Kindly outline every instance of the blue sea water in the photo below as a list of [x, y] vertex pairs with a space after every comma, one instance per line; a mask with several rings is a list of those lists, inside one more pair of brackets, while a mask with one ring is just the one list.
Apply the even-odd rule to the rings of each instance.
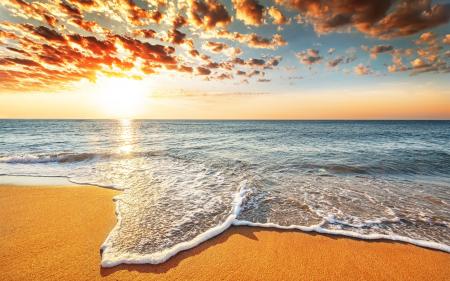
[[403, 241], [450, 252], [450, 122], [446, 121], [189, 121], [101, 120], [0, 120], [0, 175], [49, 176], [67, 177], [70, 181], [120, 189], [121, 193], [115, 199], [118, 222], [102, 246], [102, 266], [111, 266], [121, 263], [160, 263], [182, 250], [190, 248], [223, 231], [231, 225], [249, 225], [296, 229], [370, 239], [389, 239]]

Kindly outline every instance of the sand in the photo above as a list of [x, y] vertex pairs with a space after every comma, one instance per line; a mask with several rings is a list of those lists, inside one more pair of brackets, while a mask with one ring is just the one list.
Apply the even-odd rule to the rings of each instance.
[[246, 227], [232, 227], [221, 235], [208, 241], [193, 249], [183, 252], [161, 265], [122, 265], [108, 269], [101, 269], [99, 247], [115, 223], [114, 209], [112, 198], [117, 191], [86, 186], [76, 187], [36, 187], [0, 186], [0, 280], [168, 280], [450, 280], [450, 254], [418, 247], [413, 245], [383, 241], [372, 242], [324, 235]]

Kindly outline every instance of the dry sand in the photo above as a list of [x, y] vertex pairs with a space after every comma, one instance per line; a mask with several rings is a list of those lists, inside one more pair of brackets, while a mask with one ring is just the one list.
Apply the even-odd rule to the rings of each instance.
[[158, 265], [123, 265], [108, 269], [100, 268], [99, 247], [115, 223], [114, 209], [112, 198], [117, 192], [111, 190], [89, 187], [32, 187], [0, 186], [0, 280], [63, 280], [67, 281], [74, 280], [450, 280], [450, 254], [400, 243], [382, 242], [371, 242], [330, 236], [310, 234], [293, 231], [282, 231], [245, 227], [233, 227], [221, 235], [204, 243], [197, 247], [179, 254], [164, 264]]

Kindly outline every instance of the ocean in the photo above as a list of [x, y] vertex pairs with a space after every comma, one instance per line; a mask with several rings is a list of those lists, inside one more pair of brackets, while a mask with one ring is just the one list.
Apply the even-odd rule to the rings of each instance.
[[102, 245], [102, 265], [106, 267], [124, 263], [162, 263], [180, 251], [191, 248], [235, 225], [243, 225], [291, 229], [368, 239], [389, 239], [450, 252], [450, 121], [180, 121], [132, 120], [0, 120], [0, 175], [51, 177], [63, 177], [74, 183], [87, 184], [122, 190], [115, 198], [117, 223]]

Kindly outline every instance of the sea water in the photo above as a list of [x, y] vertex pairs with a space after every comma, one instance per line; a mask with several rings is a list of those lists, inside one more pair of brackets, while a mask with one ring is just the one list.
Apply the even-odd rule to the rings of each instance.
[[294, 229], [369, 239], [392, 239], [450, 252], [450, 122], [446, 121], [162, 121], [128, 120], [0, 120], [0, 175], [52, 177], [64, 177], [72, 182], [121, 189], [121, 194], [115, 197], [117, 223], [102, 245], [102, 266], [112, 266], [122, 263], [161, 263], [180, 251], [188, 249], [222, 232], [232, 225], [243, 225]]

